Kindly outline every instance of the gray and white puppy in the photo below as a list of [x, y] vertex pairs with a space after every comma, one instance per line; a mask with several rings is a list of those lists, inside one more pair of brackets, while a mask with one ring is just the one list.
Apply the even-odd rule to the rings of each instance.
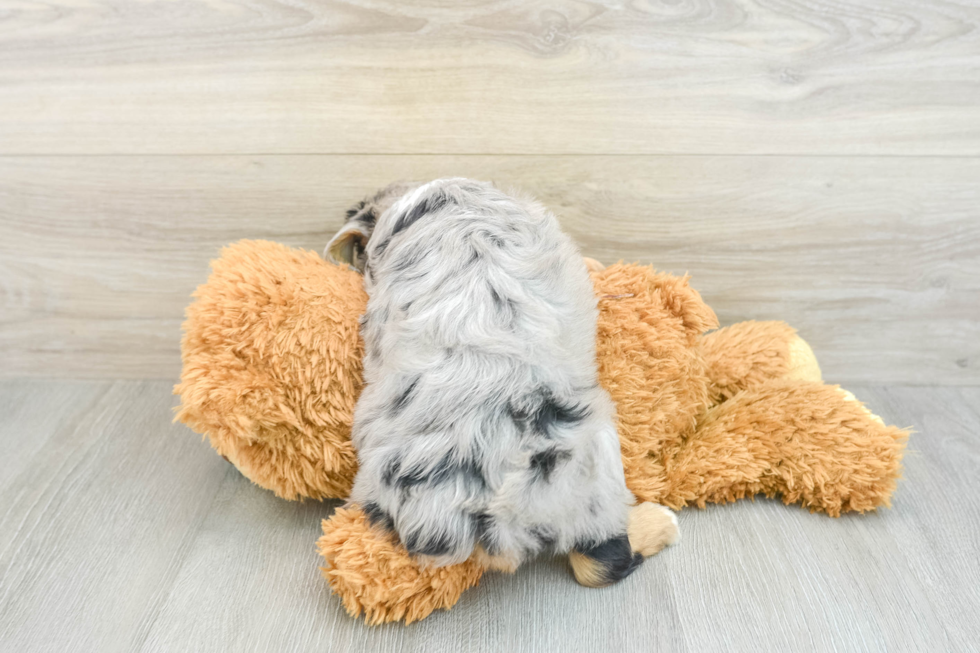
[[597, 302], [583, 259], [554, 216], [537, 203], [509, 196], [488, 184], [460, 178], [391, 187], [350, 210], [348, 222], [327, 247], [327, 256], [362, 270], [369, 299], [361, 329], [365, 344], [364, 390], [356, 406], [352, 436], [360, 464], [351, 496], [374, 524], [396, 533], [409, 552], [434, 565], [458, 564], [476, 553], [487, 566], [510, 570], [542, 551], [572, 552], [577, 579], [589, 585], [604, 585], [629, 575], [643, 560], [627, 539], [628, 512], [635, 499], [626, 489], [612, 401], [598, 383], [595, 349]]

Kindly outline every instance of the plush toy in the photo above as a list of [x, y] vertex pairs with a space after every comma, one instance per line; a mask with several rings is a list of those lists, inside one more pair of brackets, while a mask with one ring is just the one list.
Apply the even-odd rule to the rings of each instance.
[[[715, 315], [686, 280], [636, 265], [590, 266], [600, 309], [596, 342], [600, 380], [617, 404], [623, 462], [628, 486], [637, 498], [678, 509], [762, 494], [835, 516], [845, 511], [864, 512], [888, 504], [899, 476], [906, 431], [886, 425], [846, 391], [822, 383], [819, 367], [808, 345], [782, 322], [743, 322], [719, 330]], [[209, 438], [213, 447], [255, 483], [286, 499], [347, 497], [356, 471], [357, 457], [349, 439], [353, 411], [361, 386], [362, 343], [357, 332], [367, 299], [357, 272], [324, 261], [317, 254], [264, 241], [243, 241], [225, 249], [186, 314], [178, 419]], [[324, 521], [318, 548], [327, 562], [323, 573], [352, 616], [364, 615], [368, 622], [414, 621], [455, 603], [463, 590], [476, 584], [484, 570], [475, 560], [444, 568], [420, 568], [397, 542], [371, 528], [358, 506], [346, 506]], [[667, 542], [650, 542], [653, 551]]]

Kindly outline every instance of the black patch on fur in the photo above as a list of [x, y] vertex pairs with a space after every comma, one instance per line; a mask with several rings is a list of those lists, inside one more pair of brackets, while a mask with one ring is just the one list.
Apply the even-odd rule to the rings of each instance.
[[492, 517], [488, 514], [484, 512], [470, 514], [473, 525], [475, 538], [479, 540], [487, 534], [492, 524]]
[[477, 487], [481, 490], [486, 490], [489, 486], [480, 466], [475, 461], [467, 460], [461, 467], [461, 472], [466, 480], [469, 484]]
[[390, 243], [390, 238], [388, 238], [379, 243], [374, 252], [374, 259], [377, 260], [381, 258], [385, 252]]
[[491, 555], [495, 555], [500, 552], [496, 542], [496, 539], [491, 531], [493, 520], [489, 514], [482, 512], [470, 514], [473, 525], [474, 537], [483, 547], [486, 552]]
[[381, 479], [384, 484], [390, 487], [399, 473], [401, 468], [401, 463], [399, 459], [395, 458], [390, 458], [383, 467]]
[[395, 400], [392, 406], [392, 413], [397, 414], [407, 405], [421, 377], [417, 375], [406, 388]]
[[378, 527], [390, 532], [394, 532], [394, 522], [392, 517], [374, 502], [365, 503], [362, 508], [371, 526]]
[[419, 485], [438, 485], [459, 477], [482, 490], [487, 488], [487, 482], [480, 468], [476, 462], [468, 459], [463, 461], [457, 460], [454, 452], [450, 451], [434, 466], [428, 470], [421, 466], [416, 466], [402, 473], [400, 463], [389, 464], [383, 473], [382, 479], [386, 484], [391, 485], [393, 478], [395, 484], [405, 492]]
[[438, 194], [423, 199], [418, 203], [399, 217], [394, 226], [391, 233], [392, 237], [404, 230], [409, 228], [422, 217], [438, 210], [450, 203], [450, 198], [442, 194]]
[[401, 490], [408, 490], [418, 485], [432, 481], [444, 474], [448, 475], [445, 468], [440, 468], [441, 462], [431, 471], [427, 473], [424, 468], [416, 466], [398, 476], [396, 483]]
[[604, 584], [611, 584], [629, 576], [645, 560], [641, 554], [632, 552], [627, 535], [623, 534], [596, 544], [592, 543], [579, 544], [574, 548], [582, 554], [596, 561], [601, 566]]
[[534, 428], [541, 433], [546, 433], [554, 424], [570, 424], [582, 421], [589, 413], [587, 408], [562, 403], [549, 393], [545, 393], [544, 399], [534, 417]]
[[374, 209], [372, 208], [366, 211], [359, 217], [359, 221], [363, 222], [367, 226], [370, 228], [374, 227], [377, 221], [377, 215]]
[[363, 200], [347, 210], [346, 214], [346, 218], [349, 220], [355, 217], [366, 205], [366, 201]]
[[415, 555], [440, 556], [444, 555], [450, 551], [452, 546], [452, 540], [447, 534], [441, 534], [423, 543], [419, 541], [423, 538], [422, 532], [416, 532], [409, 535], [405, 543], [406, 548], [410, 554]]
[[571, 459], [572, 455], [570, 451], [551, 448], [533, 454], [530, 459], [530, 467], [540, 478], [546, 482], [550, 481], [550, 476], [557, 465]]
[[545, 388], [537, 391], [531, 401], [531, 408], [510, 406], [510, 412], [513, 419], [525, 433], [529, 430], [547, 437], [552, 437], [552, 431], [556, 426], [573, 424], [582, 421], [590, 414], [587, 407], [569, 404], [557, 399], [549, 389]]

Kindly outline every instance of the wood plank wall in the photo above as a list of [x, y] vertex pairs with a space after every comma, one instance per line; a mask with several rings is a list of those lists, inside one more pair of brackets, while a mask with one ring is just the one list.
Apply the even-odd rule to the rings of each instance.
[[340, 222], [344, 209], [365, 193], [394, 179], [460, 175], [488, 178], [532, 192], [555, 210], [586, 253], [605, 261], [636, 260], [691, 277], [723, 321], [785, 318], [811, 342], [830, 381], [923, 384], [980, 384], [980, 5], [967, 1], [637, 0], [633, 2], [540, 2], [184, 0], [169, 2], [51, 0], [0, 9], [0, 376], [174, 378], [179, 370], [179, 325], [190, 291], [207, 276], [207, 262], [226, 243], [242, 238], [267, 238], [319, 250]]

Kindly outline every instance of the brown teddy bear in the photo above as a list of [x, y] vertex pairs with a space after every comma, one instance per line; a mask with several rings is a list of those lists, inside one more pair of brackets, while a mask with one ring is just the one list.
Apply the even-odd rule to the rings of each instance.
[[[638, 500], [663, 504], [675, 509], [762, 494], [835, 516], [844, 511], [867, 511], [888, 504], [898, 478], [907, 432], [884, 424], [847, 391], [824, 384], [810, 347], [782, 322], [743, 322], [719, 330], [715, 315], [686, 280], [641, 266], [617, 264], [606, 268], [590, 263], [599, 305], [597, 352], [600, 380], [617, 404], [621, 447], [627, 484]], [[360, 390], [362, 346], [357, 329], [367, 301], [358, 273], [322, 260], [317, 254], [264, 241], [242, 241], [225, 249], [187, 312], [182, 345], [183, 373], [175, 391], [182, 400], [176, 418], [209, 438], [212, 446], [254, 482], [286, 499], [347, 497], [356, 471], [358, 459], [349, 439], [354, 406]], [[363, 614], [369, 623], [421, 620], [435, 609], [452, 607], [463, 590], [476, 584], [485, 569], [475, 560], [444, 568], [420, 568], [399, 544], [371, 528], [357, 506], [347, 506], [325, 521], [318, 547], [326, 561], [325, 576], [352, 616]], [[670, 541], [670, 527], [648, 532], [655, 540], [643, 544], [651, 554]]]

